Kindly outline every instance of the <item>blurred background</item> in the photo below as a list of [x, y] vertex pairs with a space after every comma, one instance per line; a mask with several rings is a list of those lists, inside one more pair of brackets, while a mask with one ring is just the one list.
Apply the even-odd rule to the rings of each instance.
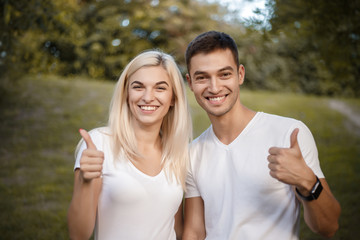
[[93, 78], [116, 80], [124, 66], [138, 53], [148, 48], [159, 48], [174, 55], [184, 72], [184, 52], [189, 41], [199, 33], [214, 29], [226, 32], [233, 36], [239, 46], [240, 57], [247, 70], [247, 88], [253, 89], [284, 90], [331, 96], [337, 95], [353, 97], [360, 97], [360, 60], [359, 56], [360, 28], [359, 14], [360, 2], [355, 0], [317, 1], [305, 1], [301, 0], [287, 1], [282, 0], [236, 1], [144, 0], [26, 0], [1, 0], [1, 9], [0, 72], [3, 77], [16, 77], [20, 74], [54, 74], [64, 76], [84, 75]]
[[[232, 36], [238, 45], [240, 61], [246, 68], [246, 80], [241, 89], [241, 100], [252, 109], [297, 118], [309, 126], [318, 145], [321, 164], [330, 186], [343, 207], [339, 230], [334, 239], [358, 239], [360, 235], [360, 186], [360, 61], [360, 0], [313, 1], [299, 0], [206, 0], [0, 0], [0, 239], [68, 239], [66, 223], [66, 211], [72, 196], [74, 150], [79, 139], [78, 128], [92, 129], [106, 124], [108, 108], [114, 85], [126, 64], [141, 51], [158, 48], [174, 56], [183, 74], [186, 74], [184, 55], [187, 45], [196, 35], [209, 30], [223, 31]], [[199, 108], [190, 91], [187, 92], [192, 110], [195, 138], [210, 125], [206, 114]], [[310, 231], [302, 221], [301, 228], [301, 239], [323, 239]]]

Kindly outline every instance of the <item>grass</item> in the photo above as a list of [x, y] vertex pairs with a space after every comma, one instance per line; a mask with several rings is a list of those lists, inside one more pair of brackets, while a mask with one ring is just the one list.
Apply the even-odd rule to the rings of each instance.
[[[0, 99], [0, 225], [1, 239], [68, 239], [66, 220], [67, 209], [72, 195], [73, 179], [74, 150], [79, 138], [78, 128], [90, 129], [106, 124], [108, 108], [114, 85], [113, 83], [77, 78], [65, 79], [53, 76], [29, 76], [21, 81], [7, 96]], [[342, 205], [342, 213], [339, 230], [333, 239], [357, 239], [360, 235], [359, 223], [360, 201], [360, 161], [360, 143], [359, 128], [348, 121], [344, 116], [328, 107], [329, 98], [265, 92], [242, 91], [241, 96], [243, 103], [252, 109], [296, 118], [303, 121], [311, 130], [318, 145], [322, 168], [333, 192]], [[195, 138], [210, 125], [206, 115], [189, 92], [189, 100], [192, 111]], [[323, 239], [312, 233], [303, 222], [301, 228], [301, 239]], [[360, 112], [360, 105], [358, 99], [341, 99], [352, 107], [355, 111]]]

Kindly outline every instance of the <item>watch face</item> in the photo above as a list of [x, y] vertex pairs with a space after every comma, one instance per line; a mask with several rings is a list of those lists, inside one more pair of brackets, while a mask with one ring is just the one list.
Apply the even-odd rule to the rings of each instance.
[[309, 196], [304, 196], [299, 192], [297, 188], [296, 189], [297, 194], [304, 200], [309, 201], [316, 200], [319, 196], [323, 189], [322, 185], [317, 176], [317, 181], [311, 191]]
[[317, 181], [311, 191], [312, 195], [313, 194], [315, 193], [317, 189], [320, 184], [320, 182], [318, 178]]
[[323, 188], [321, 183], [319, 179], [318, 178], [317, 176], [316, 179], [317, 177], [317, 181], [313, 188], [311, 192], [311, 194], [313, 198], [313, 199], [317, 199], [322, 191]]

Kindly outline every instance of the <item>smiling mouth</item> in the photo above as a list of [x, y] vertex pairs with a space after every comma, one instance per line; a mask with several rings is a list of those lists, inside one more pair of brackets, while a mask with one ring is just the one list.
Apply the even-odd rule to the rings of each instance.
[[140, 106], [141, 109], [145, 111], [154, 111], [159, 107], [153, 106]]
[[220, 101], [226, 97], [224, 96], [220, 97], [213, 97], [215, 98], [209, 97], [208, 99], [211, 101]]
[[223, 101], [226, 97], [228, 95], [223, 95], [225, 96], [213, 97], [207, 97], [205, 98], [211, 102], [215, 102], [214, 103]]

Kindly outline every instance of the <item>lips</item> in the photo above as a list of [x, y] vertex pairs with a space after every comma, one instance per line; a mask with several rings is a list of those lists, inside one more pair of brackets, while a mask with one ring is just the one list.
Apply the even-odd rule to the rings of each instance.
[[157, 106], [150, 106], [146, 105], [142, 105], [140, 106], [139, 106], [141, 110], [146, 111], [154, 111], [159, 107]]
[[210, 103], [215, 104], [219, 104], [225, 101], [225, 99], [227, 96], [228, 95], [224, 95], [222, 96], [206, 97], [206, 98]]
[[208, 100], [216, 102], [218, 101], [218, 102], [224, 99], [226, 97], [224, 96], [220, 97], [208, 97]]

